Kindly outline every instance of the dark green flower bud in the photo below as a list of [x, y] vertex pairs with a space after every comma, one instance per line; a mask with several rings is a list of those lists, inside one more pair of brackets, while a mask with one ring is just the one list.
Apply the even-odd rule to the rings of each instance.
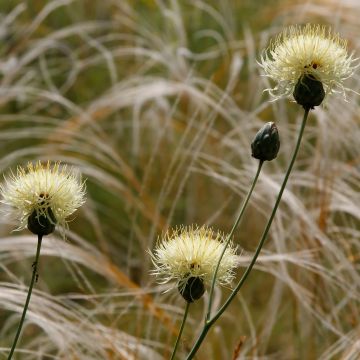
[[47, 235], [53, 232], [54, 232], [56, 224], [56, 220], [51, 208], [47, 208], [47, 214], [45, 215], [46, 214], [37, 215], [36, 211], [33, 211], [31, 215], [29, 216], [28, 221], [28, 229], [33, 233], [37, 235], [43, 235], [41, 236]]
[[316, 105], [317, 106], [321, 104], [325, 96], [325, 92], [321, 81], [317, 80], [314, 76], [310, 75], [302, 75], [295, 86], [294, 90], [293, 95], [295, 99], [298, 104], [303, 106], [305, 110], [313, 109]]
[[262, 161], [270, 161], [276, 158], [280, 147], [280, 141], [279, 137], [278, 130], [274, 122], [268, 122], [259, 130], [254, 139], [251, 145], [252, 155], [253, 157]]
[[191, 277], [186, 280], [180, 283], [178, 287], [178, 289], [180, 293], [185, 300], [190, 303], [201, 298], [205, 291], [205, 286], [204, 288], [203, 280], [199, 277]]

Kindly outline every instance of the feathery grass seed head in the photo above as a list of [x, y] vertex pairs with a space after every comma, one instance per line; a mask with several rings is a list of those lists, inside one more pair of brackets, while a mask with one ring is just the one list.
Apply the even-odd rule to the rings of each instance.
[[330, 28], [324, 26], [308, 24], [304, 26], [297, 25], [288, 27], [280, 34], [275, 39], [261, 57], [260, 64], [266, 75], [272, 79], [277, 83], [275, 87], [271, 89], [267, 89], [276, 99], [293, 94], [298, 83], [303, 84], [304, 79], [308, 78], [321, 83], [324, 93], [323, 97], [340, 91], [345, 99], [345, 93], [348, 89], [343, 86], [343, 81], [351, 76], [358, 64], [354, 64], [358, 59], [353, 59], [353, 55], [348, 55], [346, 40], [341, 39], [338, 34], [332, 32]]
[[1, 203], [10, 206], [10, 212], [19, 222], [18, 231], [28, 226], [29, 230], [33, 232], [40, 231], [44, 236], [52, 232], [57, 224], [63, 227], [67, 225], [66, 219], [78, 209], [85, 201], [85, 185], [75, 173], [65, 165], [58, 163], [51, 164], [49, 161], [44, 166], [39, 160], [35, 165], [29, 162], [26, 168], [18, 167], [15, 175], [12, 171], [8, 177], [4, 177], [5, 181], [0, 185]]
[[[181, 294], [189, 280], [192, 284], [195, 278], [200, 278], [204, 285], [208, 285], [211, 281], [224, 246], [225, 236], [207, 227], [182, 227], [171, 232], [166, 233], [151, 255], [155, 268], [151, 274], [158, 276], [160, 283], [175, 282], [174, 286], [179, 288]], [[225, 252], [219, 267], [216, 281], [222, 285], [229, 285], [234, 277], [234, 269], [238, 263], [238, 257], [236, 254], [236, 247], [230, 242]]]

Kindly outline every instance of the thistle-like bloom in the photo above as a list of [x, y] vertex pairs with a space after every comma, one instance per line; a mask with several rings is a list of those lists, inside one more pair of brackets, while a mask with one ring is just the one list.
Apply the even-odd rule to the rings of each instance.
[[[183, 296], [183, 292], [186, 285], [192, 285], [198, 281], [205, 285], [211, 283], [217, 264], [224, 247], [225, 240], [223, 235], [207, 227], [196, 228], [190, 227], [183, 227], [172, 232], [166, 233], [164, 237], [158, 244], [152, 255], [152, 258], [155, 268], [151, 273], [159, 277], [159, 283], [173, 282]], [[238, 263], [238, 257], [236, 254], [236, 247], [230, 242], [225, 252], [219, 267], [216, 281], [222, 285], [230, 285], [234, 277], [234, 269]]]
[[20, 230], [28, 226], [30, 230], [34, 232], [30, 227], [35, 221], [40, 228], [43, 223], [47, 223], [53, 230], [46, 233], [46, 228], [44, 235], [53, 231], [56, 224], [66, 228], [67, 223], [66, 219], [76, 211], [85, 201], [85, 185], [75, 173], [65, 165], [58, 163], [51, 164], [49, 161], [45, 166], [40, 161], [35, 164], [29, 162], [26, 168], [18, 167], [15, 175], [12, 171], [5, 179], [4, 183], [0, 185], [1, 202], [11, 207], [11, 215], [20, 223], [16, 230]]
[[[273, 88], [268, 90], [275, 99], [294, 93], [296, 85], [304, 79], [310, 79], [319, 82], [323, 85], [324, 96], [340, 91], [345, 99], [345, 93], [348, 89], [343, 86], [343, 81], [351, 76], [358, 65], [353, 64], [358, 60], [353, 58], [353, 54], [348, 55], [346, 40], [341, 39], [338, 34], [332, 32], [331, 29], [324, 26], [308, 24], [304, 26], [292, 26], [287, 28], [272, 41], [269, 47], [261, 57], [260, 65], [267, 76], [274, 80], [278, 84]], [[305, 86], [311, 86], [311, 80], [310, 85], [306, 82]]]

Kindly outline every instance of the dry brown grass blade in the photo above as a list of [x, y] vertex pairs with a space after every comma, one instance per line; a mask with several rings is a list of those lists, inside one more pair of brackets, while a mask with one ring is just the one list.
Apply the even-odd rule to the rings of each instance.
[[246, 340], [246, 336], [241, 336], [234, 350], [233, 357], [232, 359], [235, 360], [237, 359], [244, 344]]
[[[54, 142], [58, 142], [59, 136], [65, 131], [68, 133], [76, 133], [84, 124], [84, 116], [78, 115], [69, 118], [66, 121], [62, 121], [60, 124], [48, 138], [47, 141], [50, 143]], [[91, 114], [87, 114], [87, 117], [95, 121], [100, 120], [105, 118], [113, 112], [113, 109], [108, 107], [104, 107], [92, 112]]]
[[[132, 204], [134, 208], [138, 208], [141, 213], [161, 230], [165, 228], [167, 223], [164, 217], [156, 211], [156, 207], [149, 195], [146, 194], [141, 184], [136, 177], [131, 167], [127, 165], [124, 159], [120, 158], [120, 154], [116, 153], [119, 159], [118, 163], [121, 167], [121, 173], [131, 186], [139, 195], [140, 199], [135, 198], [131, 191], [124, 190], [123, 196], [124, 195], [128, 203]], [[74, 116], [63, 122], [55, 129], [53, 133], [48, 136], [47, 141], [50, 144], [58, 143], [60, 138], [62, 143], [70, 143], [72, 138], [68, 135], [65, 139], [62, 134], [74, 134], [79, 131], [84, 123], [82, 116]], [[114, 111], [109, 108], [101, 108], [89, 115], [93, 121], [95, 121], [103, 119]], [[138, 205], [138, 200], [141, 200], [141, 206]]]
[[[165, 311], [161, 309], [155, 304], [151, 295], [147, 294], [143, 294], [139, 291], [139, 294], [135, 296], [140, 299], [144, 306], [146, 308], [158, 319], [165, 325], [167, 329], [175, 335], [179, 334], [178, 333], [178, 329], [174, 327], [173, 322], [169, 315]], [[118, 284], [132, 290], [141, 290], [139, 286], [127, 277], [118, 267], [108, 260], [106, 260], [105, 267], [107, 271]]]

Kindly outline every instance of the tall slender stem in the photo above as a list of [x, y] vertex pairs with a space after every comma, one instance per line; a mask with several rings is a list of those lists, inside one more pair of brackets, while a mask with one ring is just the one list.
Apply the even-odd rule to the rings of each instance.
[[187, 317], [189, 308], [190, 306], [190, 302], [187, 302], [183, 317], [183, 318], [179, 332], [176, 340], [170, 360], [172, 360], [176, 357], [175, 356], [177, 350], [178, 344], [182, 334]]
[[38, 235], [38, 240], [36, 254], [35, 261], [32, 266], [33, 268], [31, 281], [29, 287], [27, 296], [22, 315], [20, 321], [11, 350], [9, 354], [8, 359], [9, 360], [11, 359], [15, 350], [18, 339], [20, 335], [25, 318], [32, 292], [33, 287], [38, 275], [37, 271], [40, 252], [41, 245], [42, 241], [42, 235]]
[[259, 243], [254, 255], [251, 261], [236, 287], [232, 292], [229, 297], [218, 311], [210, 320], [206, 321], [202, 331], [199, 336], [187, 358], [187, 360], [191, 360], [194, 357], [210, 328], [226, 309], [227, 308], [242, 286], [250, 273], [255, 263], [263, 245], [266, 239], [273, 220], [274, 218], [284, 191], [290, 174], [299, 150], [303, 134], [310, 109], [305, 107], [305, 110], [298, 137], [294, 152], [282, 184], [273, 209], [265, 229]]
[[220, 264], [225, 253], [227, 247], [244, 213], [257, 181], [263, 164], [263, 160], [260, 160], [258, 166], [257, 171], [253, 180], [252, 184], [250, 188], [236, 220], [228, 236], [221, 254], [216, 267], [212, 280], [211, 287], [209, 295], [209, 299], [208, 308], [205, 321], [209, 320], [211, 315], [211, 311], [213, 299], [213, 294], [217, 275]]

